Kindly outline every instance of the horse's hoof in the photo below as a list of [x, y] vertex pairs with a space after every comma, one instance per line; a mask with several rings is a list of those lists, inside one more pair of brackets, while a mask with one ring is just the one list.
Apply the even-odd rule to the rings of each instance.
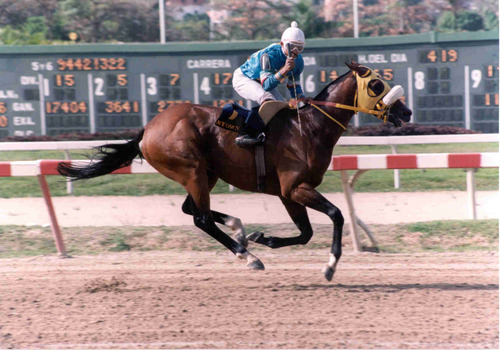
[[247, 266], [249, 269], [256, 270], [265, 270], [264, 264], [258, 258], [247, 251], [243, 253], [237, 253], [236, 256], [241, 259], [247, 261]]
[[244, 247], [247, 248], [248, 246], [248, 240], [246, 236], [242, 233], [236, 233], [233, 238], [240, 244]]
[[255, 242], [264, 235], [264, 233], [259, 231], [256, 231], [251, 233], [246, 236], [246, 239], [250, 241]]
[[363, 246], [362, 249], [362, 251], [366, 252], [379, 253], [380, 253], [380, 249], [378, 247], [374, 246], [369, 247], [367, 246]]
[[254, 259], [256, 260], [250, 261], [247, 264], [247, 266], [248, 268], [254, 270], [265, 270], [265, 267], [263, 263], [257, 258]]
[[327, 265], [322, 269], [322, 271], [325, 277], [328, 281], [331, 281], [333, 277], [335, 271], [331, 266]]

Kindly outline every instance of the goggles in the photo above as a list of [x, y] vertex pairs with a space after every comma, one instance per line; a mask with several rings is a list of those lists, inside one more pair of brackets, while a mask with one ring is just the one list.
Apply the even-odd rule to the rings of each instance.
[[287, 43], [286, 45], [291, 52], [295, 51], [299, 53], [301, 53], [303, 51], [304, 47], [304, 45], [291, 43]]

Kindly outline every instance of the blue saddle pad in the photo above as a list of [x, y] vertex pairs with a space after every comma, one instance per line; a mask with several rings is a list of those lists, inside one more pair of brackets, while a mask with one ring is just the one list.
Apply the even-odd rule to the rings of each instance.
[[238, 133], [241, 127], [244, 123], [247, 117], [250, 112], [250, 110], [246, 108], [235, 102], [228, 104], [224, 105], [221, 113], [215, 124], [220, 127]]

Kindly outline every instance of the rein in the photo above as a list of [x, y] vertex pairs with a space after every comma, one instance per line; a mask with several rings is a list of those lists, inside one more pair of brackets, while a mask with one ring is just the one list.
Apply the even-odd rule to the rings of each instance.
[[344, 131], [346, 130], [346, 127], [341, 123], [325, 111], [317, 106], [322, 105], [330, 106], [342, 109], [351, 110], [356, 112], [361, 112], [374, 115], [378, 118], [384, 121], [384, 123], [387, 122], [387, 115], [386, 111], [371, 110], [364, 108], [351, 106], [338, 103], [324, 101], [310, 100], [310, 105], [318, 110], [340, 126], [341, 126]]
[[[354, 99], [354, 106], [325, 101], [319, 101], [315, 100], [309, 101], [310, 105], [325, 115], [341, 127], [345, 131], [346, 127], [336, 119], [318, 106], [319, 105], [329, 106], [346, 110], [350, 110], [356, 113], [361, 112], [373, 115], [382, 120], [386, 124], [388, 117], [388, 110], [395, 101], [395, 99], [399, 98], [398, 94], [402, 94], [403, 90], [399, 85], [399, 90], [395, 87], [391, 89], [387, 83], [383, 81], [384, 87], [384, 93], [383, 98], [373, 101], [378, 97], [365, 95], [359, 96], [358, 93], [362, 90], [364, 93], [364, 88], [368, 88], [368, 84], [367, 80], [373, 80], [374, 73], [368, 69], [362, 76], [353, 70], [352, 72], [356, 79], [357, 85], [356, 93]], [[358, 107], [361, 97], [363, 105], [367, 105], [369, 108]], [[389, 102], [384, 102], [384, 98], [391, 96], [388, 100]], [[377, 74], [374, 78], [380, 78]], [[378, 108], [378, 110], [370, 109], [371, 108]], [[394, 89], [394, 93], [390, 94]]]
[[[302, 138], [302, 127], [301, 122], [299, 109], [298, 105], [298, 101], [296, 104], [297, 113], [299, 122], [300, 135], [301, 135]], [[293, 74], [292, 75], [293, 84], [295, 97], [297, 99], [298, 95], [297, 97], [296, 83]]]
[[[343, 124], [338, 121], [325, 111], [317, 106], [316, 104], [310, 103], [311, 105], [312, 106], [321, 112], [329, 118], [336, 123], [337, 123], [345, 132], [346, 128]], [[318, 101], [313, 101], [316, 102], [320, 102]]]

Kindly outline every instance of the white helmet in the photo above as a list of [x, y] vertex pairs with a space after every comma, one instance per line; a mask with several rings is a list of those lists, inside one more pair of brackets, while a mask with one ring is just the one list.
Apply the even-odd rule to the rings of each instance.
[[289, 43], [302, 46], [302, 48], [305, 44], [305, 36], [302, 30], [298, 28], [298, 25], [296, 21], [293, 21], [290, 27], [285, 30], [282, 35], [281, 40], [284, 44]]

